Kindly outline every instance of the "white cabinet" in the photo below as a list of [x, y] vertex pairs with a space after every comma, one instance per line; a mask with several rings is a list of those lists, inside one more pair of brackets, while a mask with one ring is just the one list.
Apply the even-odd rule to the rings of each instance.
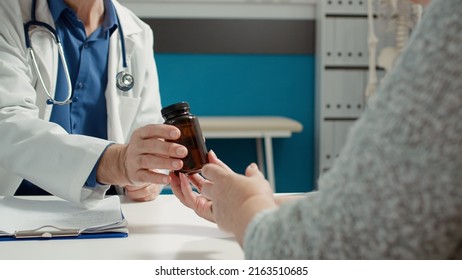
[[367, 13], [367, 0], [320, 0], [319, 2], [326, 1], [324, 11], [329, 14], [337, 14], [342, 15], [346, 14], [353, 15], [363, 15]]
[[[318, 176], [330, 169], [335, 160], [339, 155], [347, 137], [350, 128], [362, 113], [366, 105], [365, 91], [368, 80], [368, 47], [367, 0], [319, 0], [317, 8], [317, 40], [316, 45], [317, 49], [316, 94], [316, 168]], [[393, 44], [394, 37], [390, 36], [381, 38], [378, 49], [383, 46]], [[383, 76], [384, 72], [378, 69], [379, 78]]]
[[339, 120], [328, 120], [324, 122], [321, 137], [323, 141], [320, 152], [320, 172], [322, 173], [329, 170], [335, 160], [339, 155], [344, 144], [350, 127], [354, 124], [355, 120], [337, 119]]

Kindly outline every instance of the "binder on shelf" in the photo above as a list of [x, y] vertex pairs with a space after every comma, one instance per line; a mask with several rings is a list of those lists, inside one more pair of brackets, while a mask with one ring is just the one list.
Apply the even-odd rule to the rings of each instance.
[[79, 208], [64, 200], [59, 200], [55, 197], [49, 196], [42, 196], [37, 198], [29, 197], [25, 198], [21, 197], [5, 197], [0, 200], [0, 238], [1, 241], [40, 239], [87, 238], [108, 238], [127, 237], [128, 233], [127, 222], [123, 215], [120, 204], [120, 200], [118, 196], [113, 196], [106, 198], [99, 202], [96, 206], [89, 209]]

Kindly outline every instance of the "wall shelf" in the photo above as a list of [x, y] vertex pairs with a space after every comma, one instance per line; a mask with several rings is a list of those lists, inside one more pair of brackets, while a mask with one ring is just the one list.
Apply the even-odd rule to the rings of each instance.
[[140, 17], [145, 18], [215, 18], [224, 19], [314, 19], [316, 12], [316, 5], [319, 0], [136, 0], [132, 1], [128, 0], [120, 0], [120, 2]]

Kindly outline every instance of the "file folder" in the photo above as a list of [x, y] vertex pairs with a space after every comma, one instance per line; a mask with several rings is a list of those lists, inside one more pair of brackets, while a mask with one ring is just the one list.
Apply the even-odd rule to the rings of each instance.
[[44, 197], [43, 196], [34, 198], [6, 197], [0, 200], [0, 241], [43, 239], [96, 238], [114, 238], [127, 237], [128, 233], [127, 222], [123, 215], [120, 204], [120, 200], [118, 196], [113, 196], [105, 198], [95, 206], [89, 209], [79, 208], [66, 201], [50, 196]]

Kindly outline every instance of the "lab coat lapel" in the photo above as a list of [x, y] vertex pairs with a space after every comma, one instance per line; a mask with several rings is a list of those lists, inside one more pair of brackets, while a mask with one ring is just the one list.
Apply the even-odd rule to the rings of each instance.
[[[35, 28], [29, 32], [39, 69], [46, 87], [54, 98], [56, 86], [57, 73], [59, 58], [57, 45], [54, 43], [52, 35], [48, 33], [42, 28]], [[35, 72], [35, 68], [31, 65], [32, 72], [36, 78], [35, 86], [37, 93], [36, 103], [39, 108], [39, 117], [46, 120], [50, 120], [52, 106], [45, 104], [48, 98]], [[48, 7], [48, 4], [46, 0], [38, 0], [36, 10], [37, 20], [44, 22], [55, 28], [54, 22]], [[28, 19], [30, 21], [30, 9]]]
[[117, 74], [118, 69], [122, 69], [122, 62], [119, 56], [120, 50], [119, 41], [119, 37], [118, 32], [115, 32], [111, 35], [110, 42], [108, 68], [108, 80], [105, 94], [107, 111], [108, 140], [114, 141], [119, 143], [123, 143], [124, 139], [120, 122], [117, 117], [120, 114], [119, 109], [119, 105], [120, 101], [117, 95], [118, 94], [118, 90], [115, 83], [115, 78]]
[[[117, 30], [111, 35], [110, 42], [108, 68], [108, 82], [105, 94], [107, 105], [108, 139], [119, 143], [123, 143], [128, 141], [132, 117], [136, 112], [138, 105], [139, 99], [132, 96], [132, 90], [125, 92], [118, 89], [116, 85], [116, 77], [118, 73], [123, 70], [122, 50], [120, 42], [119, 32]], [[135, 43], [134, 35], [141, 32], [141, 28], [134, 22], [131, 16], [126, 14], [127, 13], [124, 9], [120, 9], [120, 4], [113, 0], [125, 37], [125, 47], [127, 61], [130, 62], [131, 57], [134, 50]], [[128, 72], [133, 73], [133, 67], [137, 67], [128, 62]]]

